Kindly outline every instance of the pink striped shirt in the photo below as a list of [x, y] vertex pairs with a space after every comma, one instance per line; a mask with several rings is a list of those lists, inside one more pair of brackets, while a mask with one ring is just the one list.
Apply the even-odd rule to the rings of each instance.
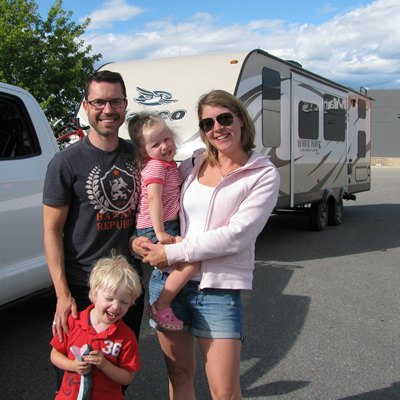
[[139, 206], [139, 211], [137, 217], [137, 228], [142, 229], [150, 227], [153, 225], [151, 221], [149, 210], [148, 195], [147, 185], [153, 183], [158, 183], [163, 185], [162, 195], [163, 211], [163, 222], [169, 221], [174, 216], [178, 213], [180, 206], [180, 187], [183, 181], [183, 179], [178, 169], [175, 160], [170, 163], [155, 159], [148, 159], [145, 166], [141, 172], [141, 192]]

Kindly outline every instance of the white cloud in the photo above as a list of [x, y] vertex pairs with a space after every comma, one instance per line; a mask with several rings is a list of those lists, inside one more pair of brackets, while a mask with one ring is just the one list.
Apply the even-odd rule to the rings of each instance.
[[296, 39], [296, 55], [307, 68], [312, 68], [321, 74], [328, 72], [332, 79], [361, 83], [364, 79], [369, 81], [363, 85], [374, 86], [382, 83], [382, 75], [386, 75], [388, 82], [395, 82], [400, 72], [400, 38], [398, 22], [400, 18], [400, 3], [396, 0], [378, 0], [365, 7], [358, 8], [346, 14], [336, 16], [332, 19], [318, 26], [310, 25], [302, 26]]
[[[173, 17], [154, 21], [139, 30], [117, 34], [106, 34], [90, 32], [86, 37], [86, 42], [92, 44], [94, 51], [103, 54], [102, 63], [113, 61], [162, 57], [261, 48], [278, 57], [295, 60], [311, 71], [354, 88], [362, 86], [372, 88], [399, 87], [400, 65], [400, 2], [396, 0], [376, 0], [366, 6], [356, 8], [347, 13], [336, 14], [332, 19], [320, 24], [290, 24], [281, 20], [267, 20], [263, 19], [222, 27], [217, 17], [207, 13], [199, 13], [178, 22]], [[131, 11], [131, 19], [141, 10], [127, 5], [123, 0], [114, 0], [106, 4], [114, 4], [108, 13], [105, 8], [93, 13], [99, 23], [114, 22], [128, 14], [127, 10], [112, 14], [117, 1]]]
[[317, 9], [317, 17], [320, 16], [324, 16], [332, 13], [338, 11], [338, 8], [331, 5], [331, 4], [328, 3], [324, 5], [323, 8]]
[[144, 12], [144, 10], [138, 7], [132, 6], [126, 3], [126, 0], [107, 0], [106, 2], [102, 3], [101, 7], [93, 12], [93, 13], [86, 17], [81, 19], [81, 22], [85, 20], [88, 17], [92, 20], [87, 30], [106, 29], [111, 29], [115, 22], [127, 21], [131, 19]]

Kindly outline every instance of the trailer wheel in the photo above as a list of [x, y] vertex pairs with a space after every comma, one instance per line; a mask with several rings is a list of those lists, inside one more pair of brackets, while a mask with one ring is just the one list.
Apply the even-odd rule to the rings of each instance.
[[311, 229], [315, 231], [321, 231], [325, 229], [328, 223], [329, 210], [327, 200], [322, 200], [319, 202], [311, 204], [310, 213], [310, 221]]
[[336, 203], [336, 200], [332, 201], [332, 202], [329, 207], [329, 214], [328, 223], [331, 225], [337, 226], [341, 224], [343, 219], [343, 201], [341, 198], [340, 201]]

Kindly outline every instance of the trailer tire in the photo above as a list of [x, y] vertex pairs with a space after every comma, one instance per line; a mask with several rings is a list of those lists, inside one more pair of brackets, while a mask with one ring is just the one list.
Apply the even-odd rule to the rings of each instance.
[[329, 206], [329, 213], [328, 224], [336, 226], [341, 225], [343, 218], [343, 201], [341, 198], [340, 201], [336, 203], [336, 200], [332, 201]]
[[319, 202], [311, 204], [310, 213], [309, 218], [310, 216], [310, 221], [311, 229], [315, 231], [321, 231], [325, 229], [328, 223], [329, 211], [328, 204], [326, 200], [322, 200]]

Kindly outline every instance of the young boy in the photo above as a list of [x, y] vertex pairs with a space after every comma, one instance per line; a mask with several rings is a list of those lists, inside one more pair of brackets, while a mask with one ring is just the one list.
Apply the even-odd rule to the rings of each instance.
[[[92, 383], [90, 399], [124, 399], [121, 385], [127, 385], [132, 381], [135, 371], [141, 370], [136, 336], [130, 328], [123, 322], [122, 318], [140, 295], [142, 291], [140, 278], [133, 268], [122, 255], [118, 255], [113, 251], [110, 258], [102, 258], [95, 265], [90, 275], [89, 284], [90, 288], [89, 297], [93, 304], [79, 314], [76, 320], [71, 314], [68, 319], [69, 336], [65, 334], [61, 343], [57, 334], [51, 341], [52, 349], [50, 359], [55, 366], [65, 371], [62, 383], [56, 399], [77, 399], [81, 381], [81, 376], [92, 373]], [[80, 362], [71, 351], [71, 347], [80, 348], [88, 343], [93, 350]]]

